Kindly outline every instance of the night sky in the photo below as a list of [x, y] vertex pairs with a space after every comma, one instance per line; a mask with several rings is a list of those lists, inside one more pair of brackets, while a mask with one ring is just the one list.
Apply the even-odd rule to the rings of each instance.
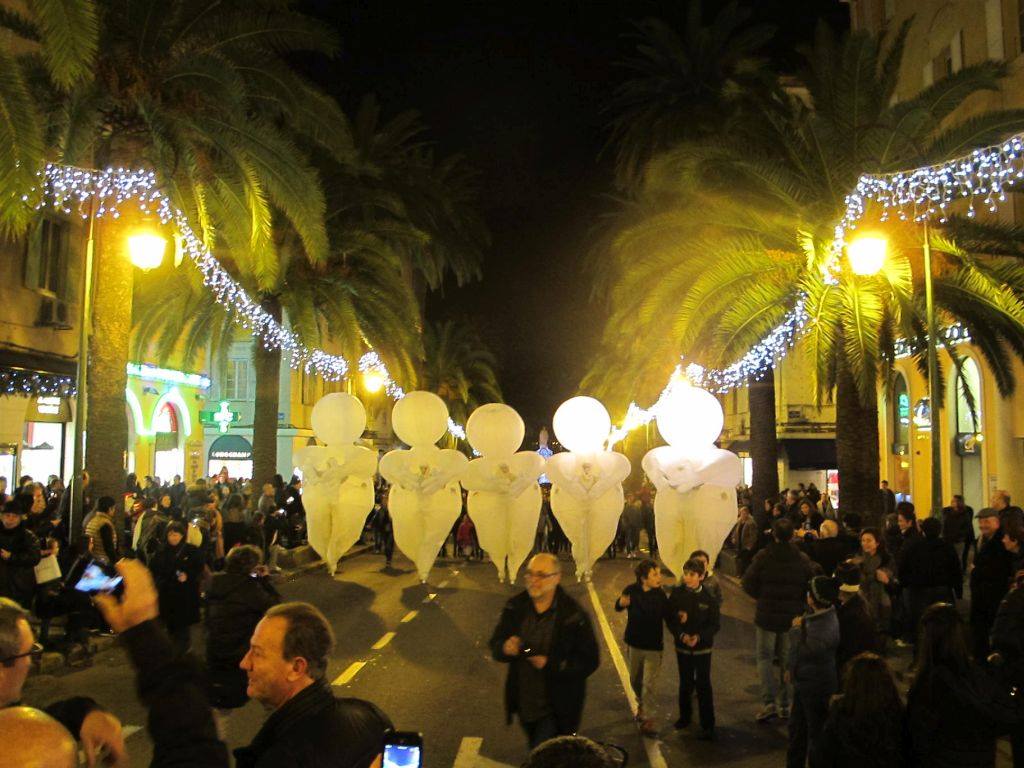
[[[610, 152], [602, 156], [608, 116], [601, 111], [622, 72], [616, 66], [636, 45], [627, 36], [633, 22], [653, 15], [681, 26], [687, 2], [549, 0], [543, 3], [484, 0], [463, 3], [380, 0], [340, 2], [309, 0], [308, 7], [340, 32], [343, 52], [338, 59], [316, 68], [316, 77], [350, 109], [367, 93], [377, 93], [387, 117], [409, 108], [420, 111], [440, 154], [464, 153], [481, 175], [481, 206], [494, 240], [483, 266], [483, 281], [459, 288], [453, 284], [428, 299], [428, 317], [469, 316], [499, 356], [504, 397], [525, 417], [531, 435], [576, 388], [599, 341], [603, 323], [602, 308], [589, 301], [590, 279], [583, 264], [601, 215], [612, 207]], [[836, 0], [756, 0], [755, 18], [774, 22], [779, 30], [767, 54], [780, 69], [791, 70], [799, 63], [793, 47], [809, 39], [819, 16], [840, 29], [846, 22], [849, 7]], [[721, 5], [706, 1], [706, 10]]]

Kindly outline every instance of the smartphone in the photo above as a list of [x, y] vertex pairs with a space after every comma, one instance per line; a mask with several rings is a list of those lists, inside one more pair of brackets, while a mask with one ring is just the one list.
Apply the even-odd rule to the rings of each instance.
[[123, 579], [112, 566], [104, 565], [94, 561], [86, 567], [81, 577], [75, 586], [75, 590], [92, 595], [100, 593], [117, 593], [123, 586]]
[[423, 745], [422, 734], [415, 732], [391, 732], [385, 735], [382, 768], [423, 768], [422, 755]]

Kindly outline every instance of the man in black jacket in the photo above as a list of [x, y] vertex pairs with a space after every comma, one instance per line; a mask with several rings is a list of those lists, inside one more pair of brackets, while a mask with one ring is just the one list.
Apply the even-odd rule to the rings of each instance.
[[576, 733], [581, 722], [586, 689], [586, 680], [599, 666], [599, 650], [589, 617], [577, 602], [560, 588], [561, 567], [557, 558], [549, 553], [535, 555], [529, 562], [524, 575], [528, 589], [507, 601], [489, 643], [494, 659], [509, 665], [505, 689], [506, 718], [509, 724], [516, 713], [527, 735], [531, 749], [549, 738]]
[[23, 510], [18, 501], [6, 502], [0, 515], [0, 597], [6, 597], [17, 602], [27, 609], [31, 608], [35, 587], [34, 566], [40, 562], [41, 554], [38, 539], [27, 528], [23, 519]]
[[965, 504], [964, 497], [958, 494], [953, 496], [950, 506], [942, 508], [942, 538], [953, 546], [961, 559], [962, 570], [966, 572], [969, 554], [975, 543], [975, 536], [973, 526], [974, 509]]
[[907, 605], [906, 628], [911, 642], [916, 643], [917, 627], [923, 611], [930, 605], [937, 602], [955, 603], [955, 598], [962, 597], [962, 577], [959, 558], [952, 544], [941, 538], [942, 524], [938, 518], [930, 517], [922, 521], [920, 525], [922, 536], [913, 539], [904, 552], [898, 570], [898, 581], [907, 595]]
[[392, 726], [390, 720], [371, 703], [357, 699], [335, 698], [325, 677], [329, 658], [334, 646], [334, 637], [330, 625], [320, 611], [309, 603], [293, 602], [273, 606], [257, 626], [242, 665], [248, 676], [247, 694], [273, 711], [249, 746], [234, 750], [236, 768], [368, 768], [381, 753], [384, 735]]
[[813, 574], [812, 562], [792, 544], [793, 527], [788, 519], [777, 519], [772, 527], [773, 541], [755, 556], [742, 581], [743, 589], [756, 600], [755, 621], [757, 667], [761, 682], [762, 708], [755, 717], [760, 722], [767, 722], [778, 716], [789, 717], [790, 686], [782, 681], [783, 667], [775, 668], [774, 663], [775, 658], [786, 659], [788, 654], [788, 633], [794, 619], [803, 613], [808, 582]]
[[[1024, 690], [1024, 571], [1016, 571], [1013, 586], [1000, 603], [990, 634], [991, 655], [989, 661], [1007, 686]], [[1011, 553], [1019, 556], [1024, 538], [1024, 522], [1010, 519], [1005, 522], [1004, 544]], [[1018, 726], [1011, 734], [1011, 744], [1015, 768], [1024, 765], [1024, 726]], [[1020, 565], [1018, 560], [1014, 566]]]
[[970, 609], [970, 623], [976, 660], [986, 658], [989, 652], [988, 637], [1000, 603], [1007, 591], [1012, 573], [1013, 557], [1002, 544], [1003, 533], [998, 512], [990, 507], [979, 510], [977, 517], [981, 534], [978, 540], [976, 553], [970, 575], [971, 602]]

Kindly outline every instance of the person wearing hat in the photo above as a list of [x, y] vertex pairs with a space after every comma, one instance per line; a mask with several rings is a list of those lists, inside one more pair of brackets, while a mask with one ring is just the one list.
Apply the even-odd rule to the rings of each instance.
[[836, 577], [838, 584], [838, 596], [836, 610], [839, 627], [839, 645], [837, 651], [837, 670], [841, 674], [848, 661], [863, 652], [881, 653], [884, 645], [883, 638], [876, 629], [875, 621], [870, 608], [860, 591], [860, 569], [856, 562], [846, 561], [839, 564], [836, 569]]
[[837, 652], [840, 641], [840, 629], [835, 605], [839, 595], [839, 588], [834, 577], [816, 576], [810, 580], [807, 601], [809, 612], [794, 619], [789, 639], [789, 655], [786, 674], [793, 687], [794, 693], [789, 722], [789, 743], [787, 751], [787, 768], [805, 768], [809, 749], [813, 749], [827, 717], [830, 697], [838, 691]]
[[14, 500], [6, 503], [0, 512], [0, 597], [6, 597], [15, 601], [27, 609], [31, 608], [36, 584], [34, 568], [41, 558], [38, 539], [26, 526], [24, 520], [24, 510], [18, 501]]
[[998, 510], [987, 506], [976, 513], [980, 532], [977, 544], [977, 550], [970, 576], [970, 621], [974, 658], [985, 659], [989, 653], [989, 635], [1000, 604], [1008, 589], [1012, 575], [1013, 557], [1003, 545], [1003, 532]]

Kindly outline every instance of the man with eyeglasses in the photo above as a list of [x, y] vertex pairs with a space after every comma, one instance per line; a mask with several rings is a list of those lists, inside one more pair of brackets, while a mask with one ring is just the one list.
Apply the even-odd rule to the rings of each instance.
[[[129, 765], [121, 730], [121, 723], [117, 718], [101, 709], [94, 700], [83, 697], [76, 697], [52, 704], [44, 710], [79, 740], [86, 757], [86, 764], [91, 767], [98, 764], [99, 755], [105, 755], [105, 764], [119, 768]], [[23, 686], [34, 658], [38, 658], [43, 649], [35, 640], [28, 619], [29, 613], [12, 600], [0, 597], [0, 709], [17, 706], [20, 702]], [[8, 715], [8, 720], [38, 722], [30, 716], [24, 716]], [[39, 733], [47, 732], [46, 725], [39, 725]]]
[[579, 729], [585, 698], [586, 680], [599, 666], [599, 650], [589, 617], [577, 602], [560, 587], [561, 567], [557, 557], [548, 553], [541, 553], [531, 558], [524, 573], [527, 589], [507, 601], [490, 641], [493, 658], [509, 665], [505, 689], [505, 699], [507, 722], [516, 714], [527, 736], [530, 748], [556, 736], [573, 734]]

